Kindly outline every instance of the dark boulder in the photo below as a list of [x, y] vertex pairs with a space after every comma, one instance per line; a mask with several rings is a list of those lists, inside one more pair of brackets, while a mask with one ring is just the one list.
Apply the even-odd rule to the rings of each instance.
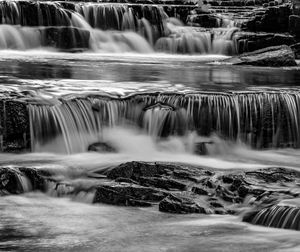
[[297, 37], [299, 38], [300, 36], [300, 16], [298, 15], [290, 15], [289, 18], [289, 31]]
[[130, 162], [124, 163], [114, 168], [108, 172], [107, 177], [110, 179], [115, 179], [119, 177], [128, 178], [138, 181], [140, 177], [153, 177], [159, 175], [167, 174], [167, 167], [155, 163], [141, 162], [131, 161], [133, 162]]
[[296, 42], [295, 38], [291, 35], [287, 34], [273, 33], [257, 32], [249, 32], [239, 31], [234, 34], [234, 40], [236, 41], [237, 47], [237, 51], [239, 54], [243, 53], [250, 52], [268, 47], [274, 46], [285, 45], [291, 45], [295, 43], [297, 43]]
[[270, 47], [255, 51], [250, 53], [246, 53], [229, 59], [224, 60], [223, 62], [235, 65], [247, 65], [258, 66], [277, 67], [292, 66], [296, 66], [297, 64], [295, 60], [295, 55], [293, 51], [290, 47], [286, 46], [282, 45], [284, 46], [278, 46]]
[[98, 143], [94, 143], [88, 146], [88, 151], [101, 152], [99, 153], [108, 152], [117, 152], [117, 150], [112, 146], [108, 143], [104, 142], [96, 142]]
[[3, 138], [2, 139], [2, 143], [0, 151], [6, 152], [17, 153], [31, 150], [30, 149], [30, 127], [29, 116], [26, 104], [23, 102], [17, 101], [17, 99], [2, 99], [0, 102], [0, 134]]
[[186, 190], [187, 186], [187, 185], [181, 182], [171, 178], [163, 177], [140, 177], [139, 181], [141, 185], [147, 186], [151, 186], [156, 188], [160, 188], [168, 190], [179, 190], [183, 191]]
[[19, 194], [24, 192], [24, 190], [23, 186], [21, 182], [21, 176], [23, 176], [19, 171], [12, 169], [4, 167], [3, 167], [1, 168], [0, 169], [0, 193], [1, 195], [12, 194]]
[[116, 205], [131, 206], [151, 206], [151, 203], [158, 202], [168, 195], [167, 194], [159, 190], [134, 184], [124, 183], [117, 183], [113, 182], [108, 184], [104, 185], [97, 186], [95, 195], [93, 203], [103, 203]]
[[194, 152], [195, 154], [202, 155], [207, 155], [208, 153], [207, 145], [213, 144], [213, 142], [211, 141], [205, 141], [207, 142], [203, 141], [205, 142], [199, 142], [195, 143]]
[[291, 47], [295, 54], [296, 59], [300, 59], [300, 43], [296, 43], [296, 44], [291, 45]]
[[0, 194], [4, 195], [9, 194], [18, 194], [30, 191], [35, 190], [45, 191], [47, 187], [47, 179], [37, 170], [33, 168], [19, 167], [0, 167]]
[[209, 210], [199, 205], [200, 204], [190, 197], [179, 195], [169, 195], [169, 196], [162, 200], [159, 204], [159, 211], [165, 212], [182, 214], [195, 213], [201, 213], [205, 214], [210, 213]]
[[300, 172], [292, 169], [283, 168], [279, 167], [271, 167], [269, 168], [256, 170], [254, 171], [245, 172], [246, 177], [253, 177], [257, 180], [255, 181], [260, 181], [264, 183], [269, 183], [288, 182], [292, 182], [296, 180], [296, 179], [300, 179]]

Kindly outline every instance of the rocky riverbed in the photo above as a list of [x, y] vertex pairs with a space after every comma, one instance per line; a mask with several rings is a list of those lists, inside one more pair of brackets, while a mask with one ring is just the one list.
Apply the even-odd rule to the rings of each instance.
[[288, 229], [300, 230], [300, 208], [299, 204], [300, 188], [300, 172], [288, 168], [272, 167], [256, 170], [240, 171], [232, 170], [226, 171], [176, 163], [131, 161], [100, 172], [90, 172], [80, 179], [86, 182], [72, 182], [59, 179], [57, 175], [46, 169], [38, 169], [26, 167], [0, 167], [0, 185], [1, 195], [20, 194], [25, 192], [38, 190], [44, 192], [51, 191], [53, 195], [61, 197], [83, 194], [92, 195], [92, 203], [102, 203], [130, 207], [146, 207], [155, 206], [159, 211], [177, 214], [186, 214], [195, 213], [208, 215], [213, 214], [222, 215], [226, 214], [235, 215], [244, 215], [243, 220], [255, 224]]

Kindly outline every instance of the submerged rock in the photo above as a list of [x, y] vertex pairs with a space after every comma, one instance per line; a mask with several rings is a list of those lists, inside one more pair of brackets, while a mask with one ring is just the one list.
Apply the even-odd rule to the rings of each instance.
[[228, 63], [235, 65], [247, 65], [258, 66], [277, 67], [292, 66], [296, 66], [297, 64], [295, 60], [295, 55], [293, 51], [290, 47], [284, 45], [282, 46], [278, 46], [270, 47], [259, 50], [254, 51], [250, 53], [246, 53], [229, 59], [224, 60], [223, 62]]
[[101, 152], [101, 153], [104, 152], [117, 152], [116, 148], [115, 148], [108, 143], [104, 142], [96, 142], [98, 143], [94, 143], [88, 146], [88, 151]]

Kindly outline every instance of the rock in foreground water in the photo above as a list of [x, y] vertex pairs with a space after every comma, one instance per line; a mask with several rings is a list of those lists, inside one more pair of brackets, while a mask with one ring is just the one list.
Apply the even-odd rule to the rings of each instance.
[[258, 66], [275, 67], [279, 67], [296, 66], [297, 64], [295, 60], [295, 54], [293, 50], [289, 47], [285, 45], [279, 46], [269, 47], [240, 55], [239, 56], [233, 57], [224, 61], [225, 63], [229, 63], [235, 65], [247, 65]]
[[0, 195], [14, 194], [18, 194], [30, 191], [36, 190], [45, 191], [46, 189], [46, 180], [47, 180], [46, 176], [41, 175], [42, 172], [37, 170], [33, 168], [21, 167], [0, 167]]
[[[95, 176], [90, 176], [64, 180], [57, 179], [46, 172], [32, 168], [18, 167], [0, 167], [0, 195], [18, 194], [34, 190], [44, 191], [47, 185], [51, 184], [55, 196], [80, 197], [84, 195], [89, 195], [90, 202], [135, 207], [158, 207], [158, 211], [180, 214], [233, 214], [244, 213], [244, 221], [254, 224], [299, 230], [300, 215], [299, 206], [288, 205], [281, 202], [300, 202], [300, 171], [279, 167], [273, 167], [248, 171], [238, 170], [211, 170], [210, 168], [174, 163], [132, 161], [117, 166], [104, 171], [100, 174], [95, 171]], [[246, 214], [244, 208], [248, 208]]]

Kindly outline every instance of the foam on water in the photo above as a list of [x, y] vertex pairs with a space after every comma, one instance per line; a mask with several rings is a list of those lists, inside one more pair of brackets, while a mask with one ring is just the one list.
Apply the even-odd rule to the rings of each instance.
[[[213, 148], [208, 156], [199, 156], [191, 153], [189, 147], [191, 143], [187, 142], [188, 138], [172, 137], [166, 140], [157, 142], [152, 138], [135, 129], [125, 128], [113, 128], [106, 129], [101, 140], [109, 143], [118, 150], [118, 153], [101, 153], [85, 152], [77, 154], [68, 155], [62, 154], [63, 149], [57, 148], [62, 145], [54, 141], [40, 148], [41, 152], [37, 153], [13, 155], [15, 154], [0, 154], [0, 163], [28, 164], [37, 167], [46, 167], [60, 174], [78, 175], [93, 172], [100, 172], [125, 162], [134, 160], [139, 161], [155, 161], [184, 163], [204, 167], [209, 167], [217, 169], [236, 169], [249, 170], [267, 167], [271, 164], [274, 166], [283, 166], [298, 169], [298, 163], [300, 152], [295, 149], [293, 154], [288, 150], [279, 152], [275, 150], [271, 151], [257, 151], [251, 150], [247, 147], [239, 144], [227, 143], [219, 140], [218, 152]], [[217, 141], [217, 137], [209, 140]], [[88, 149], [86, 144], [85, 149]], [[52, 153], [57, 151], [57, 154]]]

